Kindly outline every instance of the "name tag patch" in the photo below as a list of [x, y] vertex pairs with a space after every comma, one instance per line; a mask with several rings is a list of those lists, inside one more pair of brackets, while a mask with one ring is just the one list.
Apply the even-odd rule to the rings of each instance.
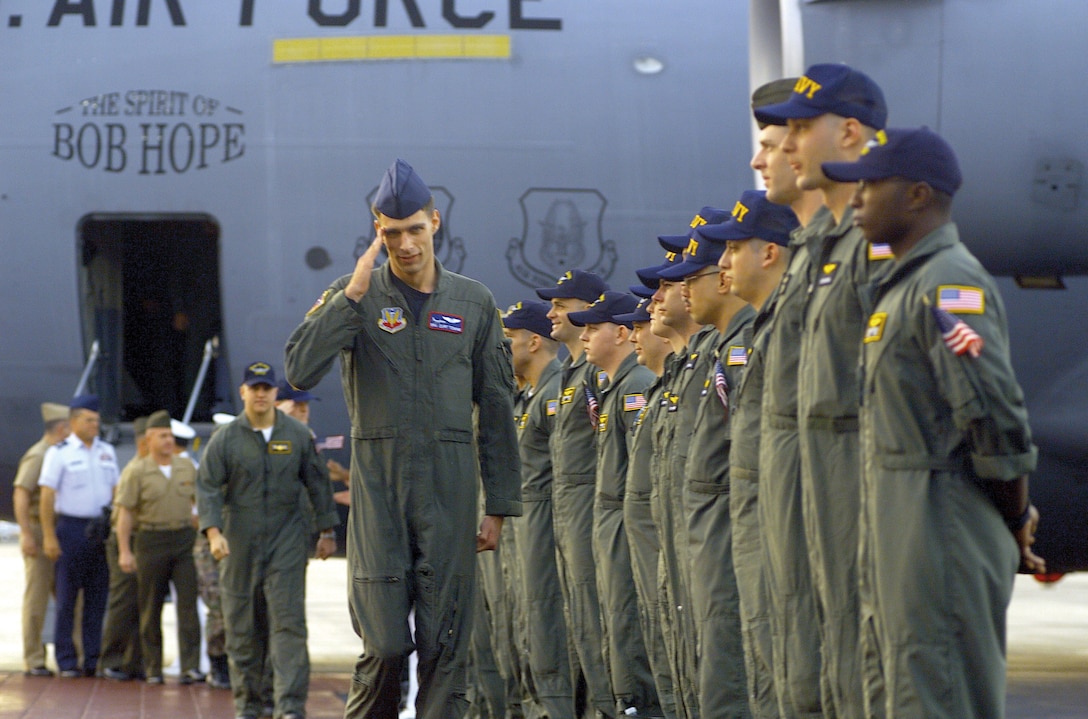
[[863, 343], [869, 343], [881, 341], [888, 313], [882, 312], [872, 314], [867, 324], [863, 339]]
[[839, 263], [828, 263], [823, 265], [821, 275], [818, 279], [817, 284], [819, 286], [827, 286], [831, 283], [839, 267]]
[[272, 455], [288, 455], [292, 453], [292, 443], [288, 440], [273, 440], [268, 443], [268, 453]]
[[598, 425], [598, 432], [603, 433], [607, 431], [608, 425], [608, 414], [603, 414], [599, 416]]
[[463, 318], [459, 316], [455, 315], [436, 312], [431, 312], [429, 315], [428, 325], [430, 329], [440, 331], [458, 334], [463, 333]]
[[576, 387], [568, 387], [563, 389], [562, 394], [560, 400], [560, 404], [566, 405], [572, 402]]

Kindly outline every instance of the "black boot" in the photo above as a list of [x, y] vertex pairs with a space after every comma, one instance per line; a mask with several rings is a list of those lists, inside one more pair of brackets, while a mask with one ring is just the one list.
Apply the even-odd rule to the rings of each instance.
[[230, 689], [231, 685], [229, 673], [227, 655], [220, 655], [218, 656], [209, 656], [210, 664], [210, 671], [206, 681], [208, 685], [215, 688], [226, 689]]

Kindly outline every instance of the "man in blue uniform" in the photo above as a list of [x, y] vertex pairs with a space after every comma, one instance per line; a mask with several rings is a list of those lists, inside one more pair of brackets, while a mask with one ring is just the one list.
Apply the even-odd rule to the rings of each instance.
[[[513, 416], [513, 373], [498, 311], [490, 292], [480, 283], [445, 270], [434, 257], [434, 236], [442, 223], [429, 188], [407, 162], [398, 159], [384, 174], [373, 204], [375, 240], [359, 259], [353, 273], [331, 284], [286, 343], [287, 380], [300, 389], [312, 388], [340, 357], [346, 404], [352, 420], [351, 519], [348, 540], [348, 560], [352, 575], [350, 605], [354, 626], [364, 643], [347, 702], [346, 717], [397, 715], [402, 665], [413, 650], [418, 653], [420, 686], [416, 709], [420, 719], [460, 716], [465, 712], [466, 662], [471, 633], [476, 570], [475, 551], [495, 549], [505, 516], [521, 514], [519, 461]], [[484, 520], [476, 534], [478, 471], [486, 494]], [[375, 270], [374, 263], [383, 246], [389, 260]], [[409, 631], [408, 614], [415, 608], [415, 636]], [[474, 428], [473, 406], [480, 411]]]

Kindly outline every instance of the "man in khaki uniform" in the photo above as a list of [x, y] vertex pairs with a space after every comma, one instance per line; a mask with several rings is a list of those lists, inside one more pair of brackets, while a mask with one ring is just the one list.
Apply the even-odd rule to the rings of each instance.
[[20, 548], [24, 558], [25, 582], [22, 610], [23, 652], [26, 675], [40, 677], [53, 676], [53, 672], [46, 667], [46, 650], [41, 638], [49, 598], [53, 588], [54, 566], [42, 550], [42, 532], [39, 516], [40, 490], [38, 484], [45, 452], [49, 447], [65, 440], [71, 431], [68, 421], [69, 411], [66, 406], [54, 403], [43, 403], [40, 408], [45, 431], [42, 438], [28, 449], [20, 461], [14, 482], [13, 503], [16, 520], [20, 528]]
[[[140, 615], [137, 578], [135, 573], [122, 570], [119, 564], [119, 548], [116, 528], [119, 510], [115, 497], [111, 514], [111, 531], [106, 543], [106, 553], [110, 579], [109, 597], [102, 639], [101, 672], [103, 677], [117, 681], [125, 681], [144, 676], [139, 627]], [[132, 422], [136, 452], [125, 469], [149, 454], [146, 434], [147, 416], [137, 418]]]
[[[162, 684], [162, 639], [161, 622], [162, 606], [171, 582], [175, 588], [182, 684], [204, 681], [204, 676], [199, 670], [200, 629], [196, 606], [197, 578], [192, 553], [196, 533], [192, 520], [192, 509], [195, 499], [196, 470], [191, 460], [175, 455], [170, 417], [164, 409], [148, 416], [146, 431], [149, 455], [131, 463], [123, 470], [115, 502], [118, 509], [117, 533], [119, 565], [123, 572], [137, 575], [141, 649], [147, 684]], [[133, 529], [138, 531], [133, 552]]]
[[825, 175], [842, 182], [861, 181], [852, 198], [856, 223], [870, 243], [887, 243], [896, 259], [891, 273], [875, 287], [874, 308], [861, 341], [864, 383], [861, 409], [863, 469], [860, 567], [863, 615], [874, 618], [862, 627], [866, 670], [876, 670], [866, 685], [880, 687], [883, 693], [867, 697], [866, 714], [908, 719], [992, 718], [1005, 716], [1005, 614], [1016, 570], [1045, 573], [1045, 562], [1031, 551], [1039, 516], [1028, 497], [1028, 477], [1037, 459], [1021, 390], [1012, 371], [1004, 306], [993, 279], [960, 241], [951, 217], [952, 198], [963, 178], [949, 144], [925, 127], [916, 130], [890, 129], [877, 135], [856, 163], [823, 163]]

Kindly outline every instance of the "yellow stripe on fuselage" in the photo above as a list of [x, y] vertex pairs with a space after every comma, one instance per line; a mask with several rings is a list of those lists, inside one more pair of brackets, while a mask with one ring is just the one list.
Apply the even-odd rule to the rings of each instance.
[[321, 62], [400, 60], [485, 59], [511, 59], [511, 39], [509, 35], [445, 35], [385, 35], [315, 38], [278, 39], [273, 41], [273, 64]]

